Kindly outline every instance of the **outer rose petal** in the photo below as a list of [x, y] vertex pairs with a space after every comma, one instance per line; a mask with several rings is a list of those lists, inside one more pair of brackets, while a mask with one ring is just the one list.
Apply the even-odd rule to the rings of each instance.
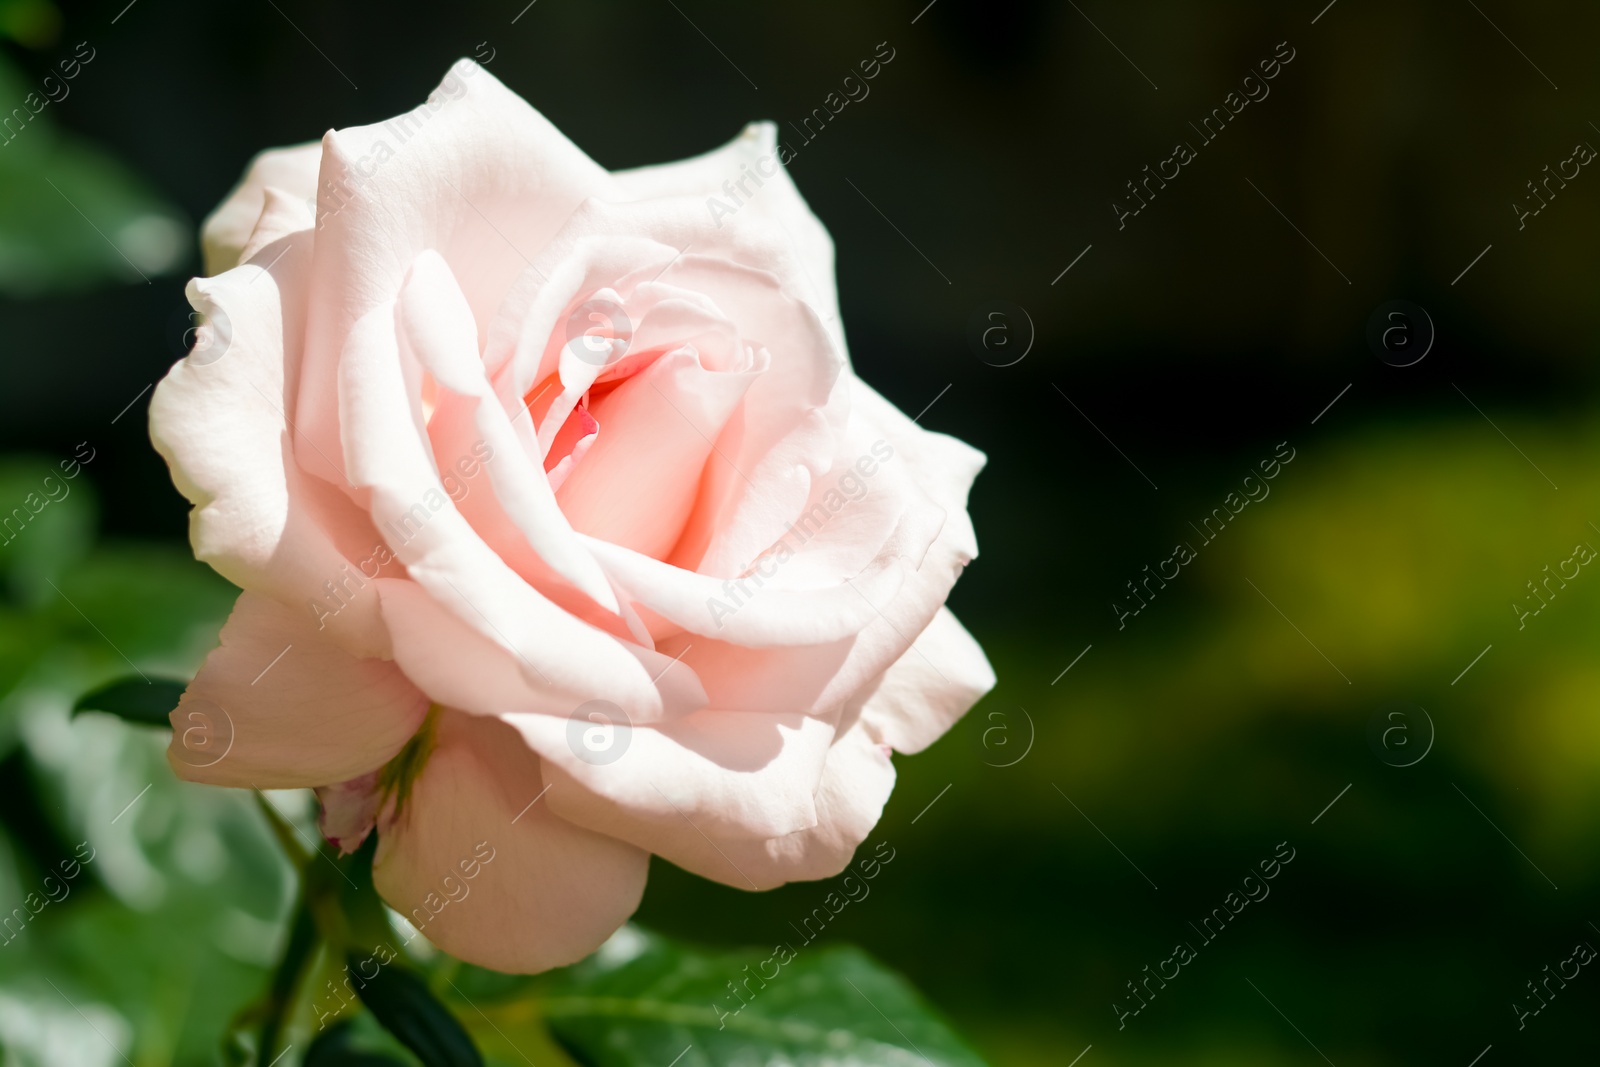
[[555, 783], [550, 799], [552, 809], [571, 821], [644, 847], [676, 863], [679, 850], [708, 835], [713, 840], [761, 840], [816, 826], [815, 794], [835, 732], [833, 719], [802, 715], [703, 710], [675, 720], [651, 725], [617, 726], [614, 737], [623, 747], [621, 757], [597, 763], [580, 755], [573, 741], [573, 720], [544, 715], [510, 715], [505, 717], [541, 756], [546, 779]]
[[439, 947], [468, 962], [508, 972], [531, 973], [574, 962], [593, 951], [623, 923], [638, 906], [646, 880], [648, 853], [611, 838], [584, 830], [553, 815], [545, 799], [528, 806], [542, 791], [540, 762], [511, 728], [496, 719], [447, 711], [439, 717], [435, 746], [395, 826], [382, 828], [374, 868], [375, 883], [382, 896]]
[[273, 185], [264, 190], [264, 205], [256, 224], [239, 255], [239, 262], [249, 262], [266, 247], [297, 231], [310, 229], [315, 223], [312, 206], [305, 201]]
[[705, 836], [685, 840], [669, 855], [673, 863], [703, 877], [738, 888], [770, 889], [789, 881], [831, 878], [846, 868], [855, 851], [877, 823], [897, 777], [886, 746], [878, 744], [859, 727], [842, 734], [828, 751], [827, 762], [815, 797], [817, 826], [763, 841], [720, 839], [715, 846]]
[[371, 522], [346, 496], [302, 471], [293, 458], [293, 431], [286, 420], [300, 379], [300, 337], [304, 324], [305, 268], [311, 254], [311, 232], [291, 235], [265, 267], [247, 264], [214, 278], [192, 280], [187, 291], [191, 304], [205, 313], [217, 332], [215, 347], [177, 362], [155, 390], [149, 416], [152, 443], [169, 464], [175, 485], [191, 501], [190, 534], [195, 556], [241, 587], [302, 608], [308, 621], [325, 614], [326, 633], [354, 654], [370, 656], [386, 655], [388, 642], [378, 615], [377, 597], [357, 579], [344, 589], [348, 604], [329, 598], [324, 582], [344, 583], [380, 540]]
[[212, 651], [170, 717], [174, 732], [168, 759], [179, 776], [194, 781], [237, 787], [284, 788], [310, 787], [336, 783], [376, 770], [395, 755], [421, 724], [429, 701], [390, 661], [355, 658], [319, 634], [305, 614], [249, 592], [242, 594]]
[[263, 213], [266, 188], [277, 188], [288, 197], [302, 201], [314, 199], [321, 156], [321, 143], [312, 143], [265, 151], [252, 160], [240, 182], [202, 224], [202, 242], [206, 275], [217, 275], [240, 263], [242, 252]]
[[[967, 559], [946, 545], [946, 533], [942, 532], [917, 571], [909, 575], [897, 594], [890, 602], [872, 604], [877, 613], [844, 647], [844, 656], [831, 660], [834, 668], [820, 679], [813, 673], [810, 681], [787, 682], [797, 694], [803, 694], [814, 714], [838, 714], [866, 686], [908, 652], [914, 635], [926, 629], [945, 601]], [[730, 690], [758, 694], [764, 685], [778, 686], [797, 676], [804, 680], [808, 664], [815, 664], [821, 651], [808, 648], [739, 649], [725, 644], [708, 646], [705, 660], [692, 652], [683, 658], [706, 682], [714, 703], [721, 703]], [[737, 688], [727, 685], [728, 679], [737, 679]]]
[[903, 753], [918, 753], [940, 737], [995, 685], [996, 677], [981, 648], [947, 608], [941, 608], [910, 648], [874, 684], [862, 710], [861, 726], [875, 739]]
[[976, 538], [967, 509], [967, 498], [971, 485], [987, 459], [982, 452], [951, 436], [923, 429], [863, 381], [854, 379], [851, 403], [863, 418], [877, 425], [911, 472], [911, 478], [947, 512], [947, 522], [940, 538], [966, 561], [978, 556]]

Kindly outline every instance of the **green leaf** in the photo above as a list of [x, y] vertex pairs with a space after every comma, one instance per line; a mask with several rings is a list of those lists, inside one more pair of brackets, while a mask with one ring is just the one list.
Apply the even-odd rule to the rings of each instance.
[[483, 1059], [464, 1027], [435, 997], [417, 975], [397, 964], [382, 965], [370, 979], [359, 971], [360, 953], [351, 952], [347, 960], [358, 996], [383, 1026], [418, 1057], [425, 1067], [483, 1067]]
[[301, 1067], [405, 1067], [403, 1062], [381, 1053], [361, 1047], [356, 1027], [350, 1019], [341, 1021], [318, 1036], [308, 1050]]
[[74, 714], [85, 711], [98, 711], [115, 715], [127, 721], [140, 724], [165, 726], [169, 724], [168, 715], [177, 705], [187, 686], [185, 682], [162, 679], [145, 680], [142, 676], [122, 679], [99, 688], [79, 698], [73, 708]]
[[676, 1062], [681, 1067], [744, 1063], [781, 1067], [980, 1067], [982, 1063], [904, 980], [855, 947], [791, 948], [713, 955], [696, 952], [660, 937], [628, 927], [594, 956], [559, 976], [540, 1008], [554, 1034], [582, 1062], [600, 1067], [628, 1067]]

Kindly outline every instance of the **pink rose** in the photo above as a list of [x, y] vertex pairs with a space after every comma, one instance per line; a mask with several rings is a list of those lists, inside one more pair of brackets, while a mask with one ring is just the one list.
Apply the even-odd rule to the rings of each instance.
[[155, 391], [150, 433], [190, 502], [194, 552], [245, 592], [174, 715], [173, 767], [187, 779], [242, 788], [319, 787], [325, 834], [349, 850], [377, 825], [376, 884], [386, 900], [446, 951], [484, 966], [526, 973], [572, 962], [593, 950], [637, 908], [651, 852], [710, 879], [754, 890], [838, 873], [877, 821], [895, 780], [889, 752], [924, 749], [994, 684], [985, 656], [942, 603], [977, 547], [964, 501], [984, 456], [953, 438], [922, 430], [853, 374], [839, 324], [830, 239], [779, 165], [773, 127], [755, 124], [723, 149], [682, 162], [608, 174], [488, 73], [463, 60], [421, 107], [388, 123], [327, 133], [321, 143], [263, 153], [204, 228], [208, 272], [187, 294], [212, 325]]

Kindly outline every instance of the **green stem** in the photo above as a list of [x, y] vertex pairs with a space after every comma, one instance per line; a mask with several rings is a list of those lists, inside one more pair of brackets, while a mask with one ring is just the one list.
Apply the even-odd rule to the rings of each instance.
[[299, 887], [286, 945], [265, 995], [248, 1014], [260, 1020], [257, 1060], [258, 1067], [272, 1063], [279, 1052], [278, 1046], [292, 1018], [298, 995], [320, 947], [326, 943], [330, 950], [342, 954], [343, 924], [336, 897], [315, 877], [314, 854], [306, 849], [292, 824], [256, 789], [255, 796], [273, 834], [293, 866]]
[[275, 837], [299, 872], [303, 874], [312, 858], [299, 839], [294, 829], [285, 818], [265, 797], [259, 790], [253, 790], [255, 797]]
[[264, 1017], [260, 1032], [258, 1064], [263, 1066], [272, 1062], [277, 1050], [277, 1044], [287, 1026], [301, 984], [321, 940], [312, 910], [303, 890], [298, 901], [283, 956], [272, 978], [263, 1007]]

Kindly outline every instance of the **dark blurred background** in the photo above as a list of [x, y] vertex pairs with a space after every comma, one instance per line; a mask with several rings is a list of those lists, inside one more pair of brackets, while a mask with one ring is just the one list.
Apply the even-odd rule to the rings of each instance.
[[[994, 1064], [1139, 1063], [1490, 1065], [1593, 1060], [1600, 974], [1537, 986], [1585, 941], [1600, 946], [1599, 588], [1574, 546], [1600, 544], [1595, 285], [1600, 214], [1594, 63], [1600, 7], [1498, 0], [1060, 4], [1014, 0], [749, 5], [706, 0], [535, 0], [367, 3], [0, 0], [0, 117], [87, 45], [94, 58], [0, 149], [0, 436], [6, 509], [84, 440], [96, 450], [70, 500], [0, 553], [7, 588], [0, 658], [0, 904], [84, 836], [101, 835], [89, 883], [52, 912], [33, 959], [95, 1002], [103, 1027], [141, 1033], [144, 1063], [193, 1062], [257, 979], [279, 905], [248, 869], [249, 813], [171, 784], [158, 750], [119, 726], [66, 720], [71, 695], [135, 661], [193, 668], [229, 604], [227, 589], [186, 558], [186, 508], [145, 438], [146, 389], [184, 349], [183, 280], [199, 270], [193, 231], [259, 150], [390, 117], [419, 103], [458, 56], [475, 56], [607, 168], [698, 155], [767, 117], [796, 152], [789, 172], [837, 242], [840, 302], [857, 371], [903, 409], [989, 453], [971, 502], [982, 548], [951, 604], [992, 656], [1000, 686], [932, 751], [899, 761], [900, 783], [876, 835], [898, 851], [873, 893], [828, 928], [906, 973]], [[818, 885], [745, 895], [656, 863], [640, 922], [703, 944], [768, 946], [819, 902]], [[99, 1062], [59, 1057], [75, 1017], [35, 997], [18, 948], [0, 949], [0, 1039], [8, 1064]], [[1193, 929], [1285, 841], [1295, 857], [1212, 943]], [[883, 41], [894, 59], [808, 143], [796, 129]], [[1129, 990], [1186, 940], [1198, 953], [1154, 998]], [[141, 819], [105, 825], [142, 782], [130, 759], [161, 781]], [[1197, 553], [1167, 585], [1130, 592], [1183, 541]], [[1180, 142], [1195, 153], [1168, 182], [1131, 192]], [[1282, 464], [1266, 498], [1231, 508], [1275, 454]], [[207, 918], [221, 886], [239, 887], [238, 917]], [[1213, 142], [1194, 128], [1251, 92]], [[1231, 519], [1211, 543], [1196, 528], [1217, 507]]]

